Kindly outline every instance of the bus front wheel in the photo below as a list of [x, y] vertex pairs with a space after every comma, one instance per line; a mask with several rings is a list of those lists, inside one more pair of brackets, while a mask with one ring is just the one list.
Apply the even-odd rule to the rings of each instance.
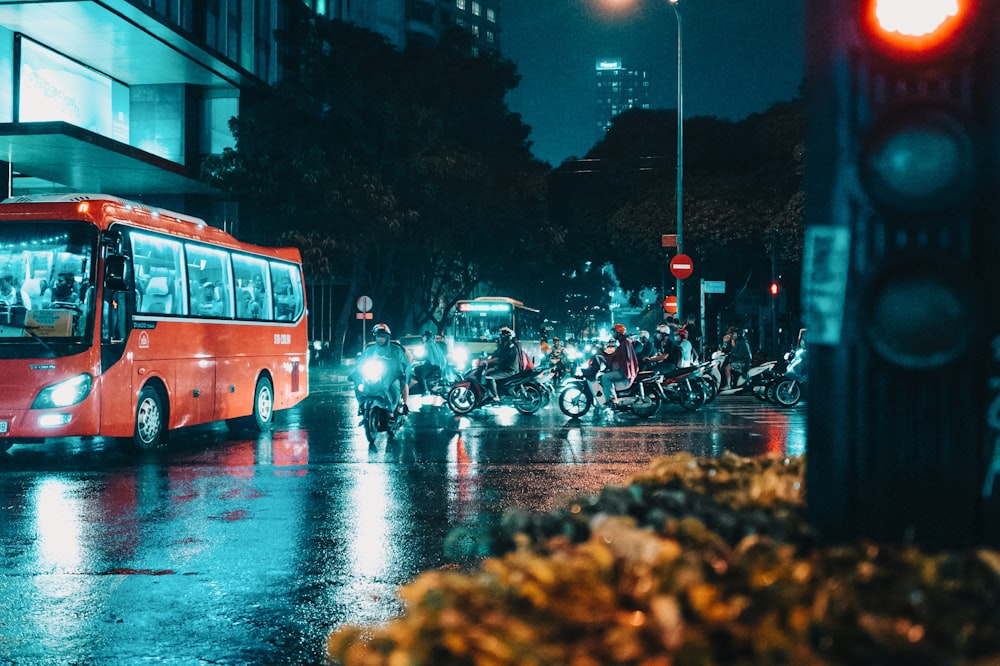
[[139, 450], [153, 450], [161, 446], [165, 440], [166, 423], [162, 399], [158, 391], [154, 387], [146, 386], [140, 391], [137, 407], [133, 443]]

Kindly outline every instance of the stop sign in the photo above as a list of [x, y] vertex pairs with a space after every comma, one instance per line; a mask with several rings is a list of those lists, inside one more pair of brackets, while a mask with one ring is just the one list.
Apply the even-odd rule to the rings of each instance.
[[677, 312], [677, 301], [676, 296], [667, 296], [663, 302], [663, 308], [667, 313], [674, 314]]
[[687, 254], [677, 254], [670, 262], [670, 271], [675, 278], [683, 280], [691, 276], [693, 272], [693, 261]]

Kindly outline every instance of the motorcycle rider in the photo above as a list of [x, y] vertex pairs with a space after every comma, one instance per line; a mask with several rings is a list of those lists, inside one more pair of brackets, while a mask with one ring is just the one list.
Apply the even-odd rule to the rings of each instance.
[[739, 378], [747, 373], [752, 361], [752, 353], [749, 344], [740, 328], [734, 328], [730, 334], [729, 347], [727, 353], [727, 358], [723, 368], [724, 376], [723, 387], [734, 388]]
[[495, 402], [500, 401], [497, 386], [497, 380], [511, 377], [519, 372], [522, 352], [519, 342], [515, 338], [513, 330], [505, 326], [500, 329], [496, 348], [492, 355], [484, 361], [486, 368], [484, 375], [485, 386], [490, 393], [489, 402]]
[[409, 410], [407, 405], [412, 361], [408, 351], [396, 340], [392, 339], [389, 327], [383, 323], [377, 323], [372, 330], [373, 341], [368, 344], [360, 356], [358, 362], [359, 367], [367, 358], [382, 358], [388, 366], [388, 373], [395, 378], [389, 388], [391, 401], [397, 405], [395, 415], [402, 415], [407, 414]]
[[437, 372], [439, 377], [444, 378], [447, 361], [446, 349], [442, 335], [440, 343], [435, 339], [431, 331], [423, 331], [422, 336], [424, 347], [424, 359], [422, 363], [413, 368], [413, 374], [421, 386], [424, 395], [430, 392], [429, 380]]
[[625, 326], [619, 323], [614, 325], [613, 332], [617, 347], [611, 352], [601, 351], [609, 369], [600, 378], [605, 404], [617, 405], [618, 400], [614, 388], [614, 383], [625, 381], [631, 384], [638, 374], [639, 366], [635, 351], [627, 335]]
[[566, 366], [568, 361], [565, 355], [565, 349], [562, 345], [560, 338], [557, 336], [553, 336], [552, 345], [548, 354], [549, 361], [552, 368], [553, 376], [553, 381], [557, 384], [561, 381], [562, 377], [566, 371]]
[[634, 348], [641, 367], [645, 364], [646, 360], [656, 354], [656, 349], [650, 337], [649, 331], [641, 330], [637, 339], [634, 344]]

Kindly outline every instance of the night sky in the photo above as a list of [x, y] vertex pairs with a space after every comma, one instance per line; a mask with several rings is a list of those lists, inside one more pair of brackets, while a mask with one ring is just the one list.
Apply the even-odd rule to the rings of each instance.
[[[667, 0], [504, 0], [501, 9], [501, 47], [503, 55], [517, 64], [522, 82], [508, 97], [509, 107], [531, 126], [534, 155], [556, 166], [570, 156], [582, 157], [595, 143], [595, 63], [598, 58], [621, 58], [626, 66], [650, 71], [653, 108], [677, 109], [677, 20]], [[681, 0], [683, 31], [684, 116], [708, 116], [737, 120], [799, 95], [804, 73], [804, 0]]]

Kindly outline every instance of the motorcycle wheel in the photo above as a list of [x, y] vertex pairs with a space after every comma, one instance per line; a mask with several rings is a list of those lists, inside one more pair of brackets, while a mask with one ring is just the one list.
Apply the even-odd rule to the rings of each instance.
[[801, 388], [799, 384], [796, 380], [786, 378], [780, 381], [775, 388], [775, 397], [778, 404], [785, 406], [793, 406], [801, 400]]
[[454, 413], [461, 415], [469, 414], [476, 406], [476, 400], [475, 395], [469, 387], [465, 386], [454, 386], [448, 393], [446, 399], [447, 403]]
[[650, 418], [656, 413], [659, 407], [659, 400], [651, 396], [636, 398], [631, 407], [633, 413], [642, 418]]
[[713, 382], [704, 377], [700, 377], [692, 381], [698, 384], [704, 397], [703, 404], [707, 404], [713, 400], [717, 394], [717, 388]]
[[571, 418], [578, 418], [584, 416], [590, 409], [592, 405], [592, 398], [578, 386], [572, 385], [566, 388], [560, 393], [558, 404], [561, 411], [567, 416]]
[[381, 408], [373, 406], [369, 406], [366, 411], [364, 417], [364, 424], [365, 434], [369, 445], [374, 445], [376, 439], [378, 435]]
[[532, 384], [523, 384], [514, 396], [514, 406], [517, 411], [523, 414], [533, 414], [539, 411], [545, 404], [541, 389], [537, 386]]
[[680, 386], [678, 393], [678, 400], [680, 405], [685, 409], [692, 411], [698, 410], [704, 403], [704, 395], [698, 387], [693, 385], [687, 386]]
[[775, 395], [775, 391], [778, 385], [782, 380], [782, 378], [778, 377], [769, 382], [765, 389], [765, 399], [769, 402], [773, 404], [778, 404]]

